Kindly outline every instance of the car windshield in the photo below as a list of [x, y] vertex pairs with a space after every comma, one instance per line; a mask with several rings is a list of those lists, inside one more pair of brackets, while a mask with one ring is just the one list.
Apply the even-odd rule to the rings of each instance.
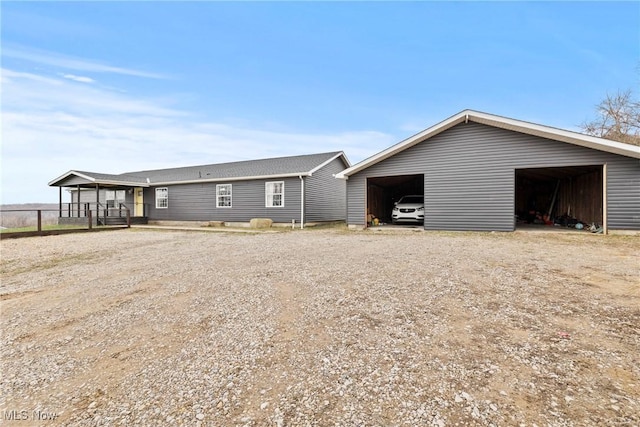
[[423, 200], [423, 196], [406, 196], [402, 198], [399, 203], [423, 203], [424, 199]]

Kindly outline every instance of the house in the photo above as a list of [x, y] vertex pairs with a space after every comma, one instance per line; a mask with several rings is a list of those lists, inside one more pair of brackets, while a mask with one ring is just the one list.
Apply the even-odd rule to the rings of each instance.
[[[117, 223], [128, 211], [135, 222], [174, 221], [199, 221], [247, 222], [254, 218], [271, 218], [275, 223], [300, 224], [344, 220], [346, 209], [346, 185], [344, 181], [335, 179], [335, 174], [351, 166], [343, 152], [329, 152], [316, 154], [154, 170], [131, 172], [116, 175], [72, 170], [49, 182], [49, 186], [59, 187], [59, 223], [83, 222], [92, 211], [93, 222], [108, 223]], [[71, 203], [62, 203], [63, 188], [67, 188], [71, 194]]]
[[394, 203], [405, 194], [424, 196], [424, 228], [428, 230], [459, 230], [514, 231], [519, 215], [539, 214], [553, 216], [565, 215], [579, 219], [587, 224], [596, 223], [606, 230], [640, 230], [640, 147], [541, 125], [470, 110], [465, 110], [341, 172], [336, 176], [347, 180], [347, 222], [351, 228], [366, 226], [368, 213], [389, 223]]

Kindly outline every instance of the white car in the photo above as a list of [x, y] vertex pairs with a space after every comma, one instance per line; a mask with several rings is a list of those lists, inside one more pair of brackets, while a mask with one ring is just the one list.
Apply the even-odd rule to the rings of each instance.
[[424, 196], [420, 195], [405, 195], [397, 202], [395, 202], [392, 212], [392, 223], [407, 222], [424, 222]]

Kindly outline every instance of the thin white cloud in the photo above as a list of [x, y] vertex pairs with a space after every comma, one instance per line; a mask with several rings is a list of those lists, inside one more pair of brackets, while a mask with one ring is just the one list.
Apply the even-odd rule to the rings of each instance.
[[13, 79], [27, 80], [31, 80], [35, 82], [48, 84], [49, 85], [59, 85], [63, 83], [58, 80], [54, 79], [50, 77], [46, 77], [31, 73], [17, 71], [1, 68], [2, 83], [10, 83]]
[[70, 70], [101, 73], [112, 73], [140, 77], [158, 79], [165, 79], [168, 77], [161, 74], [138, 70], [129, 68], [117, 67], [86, 59], [76, 58], [56, 53], [28, 48], [11, 46], [3, 46], [1, 55], [11, 58], [19, 59], [35, 63], [48, 65]]
[[86, 83], [93, 83], [96, 81], [95, 80], [89, 77], [82, 76], [78, 76], [73, 74], [62, 74], [62, 78], [63, 77], [67, 79], [72, 80], [79, 82]]
[[126, 96], [121, 93], [94, 86], [84, 85], [76, 85], [62, 79], [41, 76], [33, 73], [17, 72], [3, 67], [2, 72], [3, 112], [21, 110], [64, 112], [81, 115], [94, 114], [99, 117], [111, 114], [130, 115], [178, 116], [184, 114], [176, 110], [162, 106], [163, 101], [155, 99], [141, 100]]
[[55, 202], [58, 196], [57, 189], [47, 187], [46, 183], [70, 169], [90, 170], [109, 173], [213, 163], [330, 151], [344, 150], [351, 161], [356, 162], [385, 148], [396, 141], [393, 136], [373, 131], [362, 131], [311, 133], [257, 128], [247, 124], [237, 125], [193, 119], [191, 115], [157, 99], [137, 99], [130, 95], [111, 91], [92, 85], [79, 85], [66, 79], [47, 78], [29, 73], [21, 73], [3, 69], [2, 74], [3, 107], [2, 122], [2, 203]]

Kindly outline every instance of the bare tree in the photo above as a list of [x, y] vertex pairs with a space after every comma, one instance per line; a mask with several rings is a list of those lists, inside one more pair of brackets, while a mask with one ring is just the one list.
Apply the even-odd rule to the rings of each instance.
[[596, 108], [598, 117], [592, 121], [584, 122], [581, 126], [582, 130], [587, 134], [617, 141], [636, 145], [640, 145], [640, 101], [633, 99], [631, 89], [623, 92], [618, 92], [614, 95], [608, 95]]

